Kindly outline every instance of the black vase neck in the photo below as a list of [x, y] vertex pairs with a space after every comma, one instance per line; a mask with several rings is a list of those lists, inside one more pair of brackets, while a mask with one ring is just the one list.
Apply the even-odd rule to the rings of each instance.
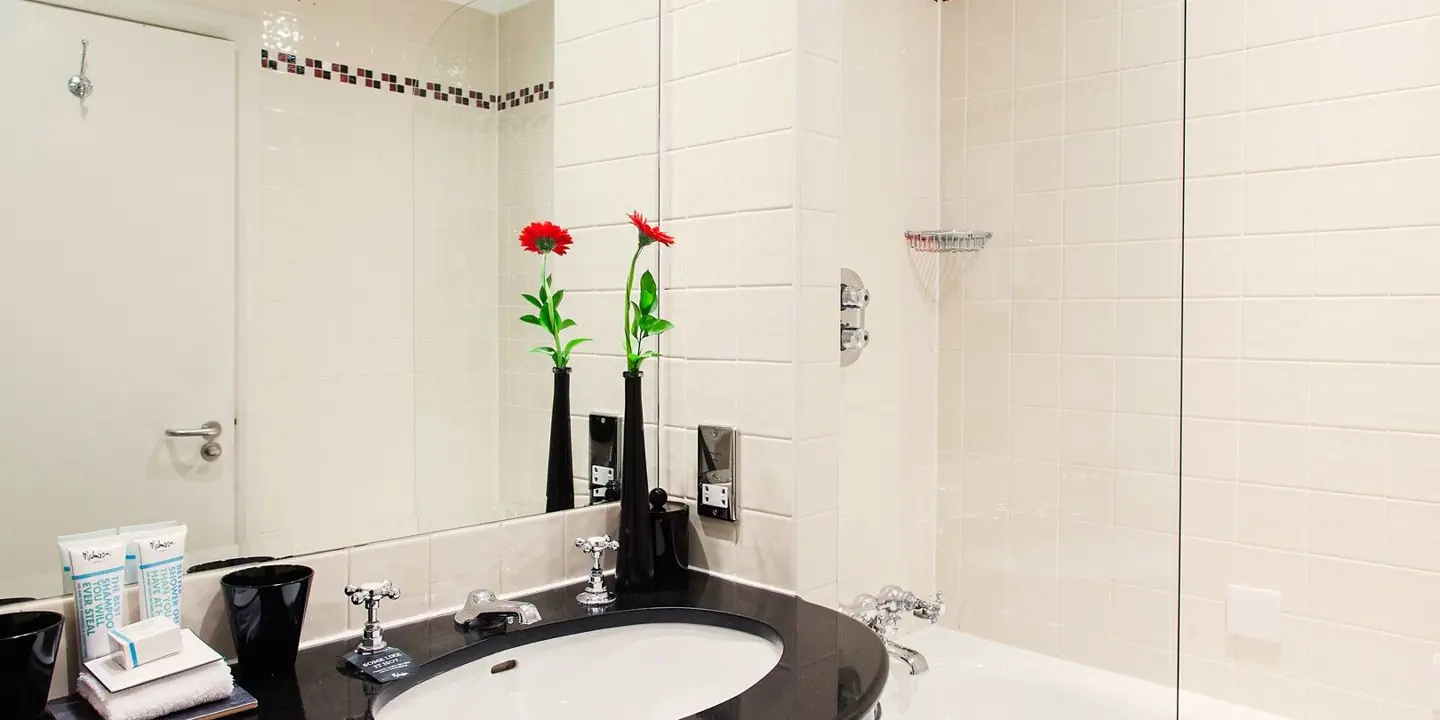
[[637, 379], [643, 377], [643, 371], [636, 370], [632, 371], [627, 370], [623, 373], [623, 377], [627, 379]]
[[567, 366], [568, 367], [553, 367], [552, 372], [556, 375], [567, 375], [571, 374], [571, 368]]

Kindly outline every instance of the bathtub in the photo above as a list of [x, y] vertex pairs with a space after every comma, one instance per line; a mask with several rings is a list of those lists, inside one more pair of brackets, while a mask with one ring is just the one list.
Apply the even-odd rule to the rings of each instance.
[[[892, 659], [891, 673], [881, 699], [878, 720], [1160, 720], [1176, 720], [1175, 690], [1141, 680], [933, 626], [900, 639], [900, 643], [924, 653], [931, 669], [923, 676], [911, 676], [905, 663]], [[1249, 709], [1185, 692], [1179, 720], [1285, 720], [1278, 716]]]

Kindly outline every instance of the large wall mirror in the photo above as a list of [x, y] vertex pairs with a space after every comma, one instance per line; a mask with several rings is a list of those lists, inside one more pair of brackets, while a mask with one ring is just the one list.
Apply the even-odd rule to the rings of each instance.
[[[608, 4], [585, 0], [374, 0], [361, 12], [349, 3], [165, 0], [145, 15], [216, 13], [256, 29], [250, 45], [24, 0], [0, 0], [24, 13], [25, 46], [0, 50], [33, 66], [0, 113], [0, 164], [8, 168], [0, 195], [0, 452], [0, 522], [8, 541], [0, 560], [0, 601], [54, 596], [63, 590], [58, 537], [154, 524], [186, 524], [186, 567], [285, 557], [618, 500], [623, 380], [623, 287], [636, 236], [626, 213], [658, 214], [659, 0]], [[568, 403], [556, 424], [554, 360], [534, 347], [552, 345], [553, 334], [524, 321], [546, 275], [547, 299], [564, 289], [562, 342], [584, 337], [567, 359]], [[526, 251], [520, 233], [534, 222], [553, 222], [574, 240], [563, 256]], [[644, 397], [650, 477], [656, 477], [659, 367], [651, 362]], [[81, 100], [64, 88], [79, 56], [71, 37], [87, 37], [93, 94]], [[556, 427], [569, 427], [569, 483], [546, 482], [556, 464]], [[634, 29], [622, 48], [590, 39], [618, 26]], [[657, 265], [647, 250], [639, 269]]]

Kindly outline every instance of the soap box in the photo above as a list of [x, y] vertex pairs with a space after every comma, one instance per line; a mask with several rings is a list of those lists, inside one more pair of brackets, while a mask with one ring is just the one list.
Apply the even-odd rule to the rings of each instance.
[[157, 616], [121, 628], [109, 630], [110, 643], [117, 652], [116, 657], [126, 669], [131, 669], [152, 661], [179, 653], [183, 647], [181, 629], [168, 617]]

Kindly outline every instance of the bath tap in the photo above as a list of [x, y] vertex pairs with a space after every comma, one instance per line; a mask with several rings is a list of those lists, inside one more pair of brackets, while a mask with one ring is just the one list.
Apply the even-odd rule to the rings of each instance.
[[889, 653], [903, 661], [909, 666], [911, 675], [921, 675], [928, 672], [928, 662], [920, 652], [889, 640], [882, 638], [883, 643]]
[[908, 664], [912, 675], [919, 675], [928, 671], [928, 663], [922, 654], [917, 651], [894, 642], [892, 638], [898, 629], [902, 614], [907, 613], [934, 624], [945, 611], [946, 607], [941, 594], [937, 592], [935, 600], [929, 601], [920, 598], [913, 593], [892, 585], [882, 589], [879, 598], [866, 594], [861, 595], [850, 605], [841, 607], [842, 612], [860, 621], [881, 637], [887, 651]]
[[541, 616], [536, 606], [530, 603], [498, 600], [495, 594], [487, 590], [478, 590], [470, 593], [463, 609], [455, 615], [455, 623], [466, 628], [484, 618], [503, 618], [506, 624], [518, 623], [522, 625], [528, 625], [541, 621]]

